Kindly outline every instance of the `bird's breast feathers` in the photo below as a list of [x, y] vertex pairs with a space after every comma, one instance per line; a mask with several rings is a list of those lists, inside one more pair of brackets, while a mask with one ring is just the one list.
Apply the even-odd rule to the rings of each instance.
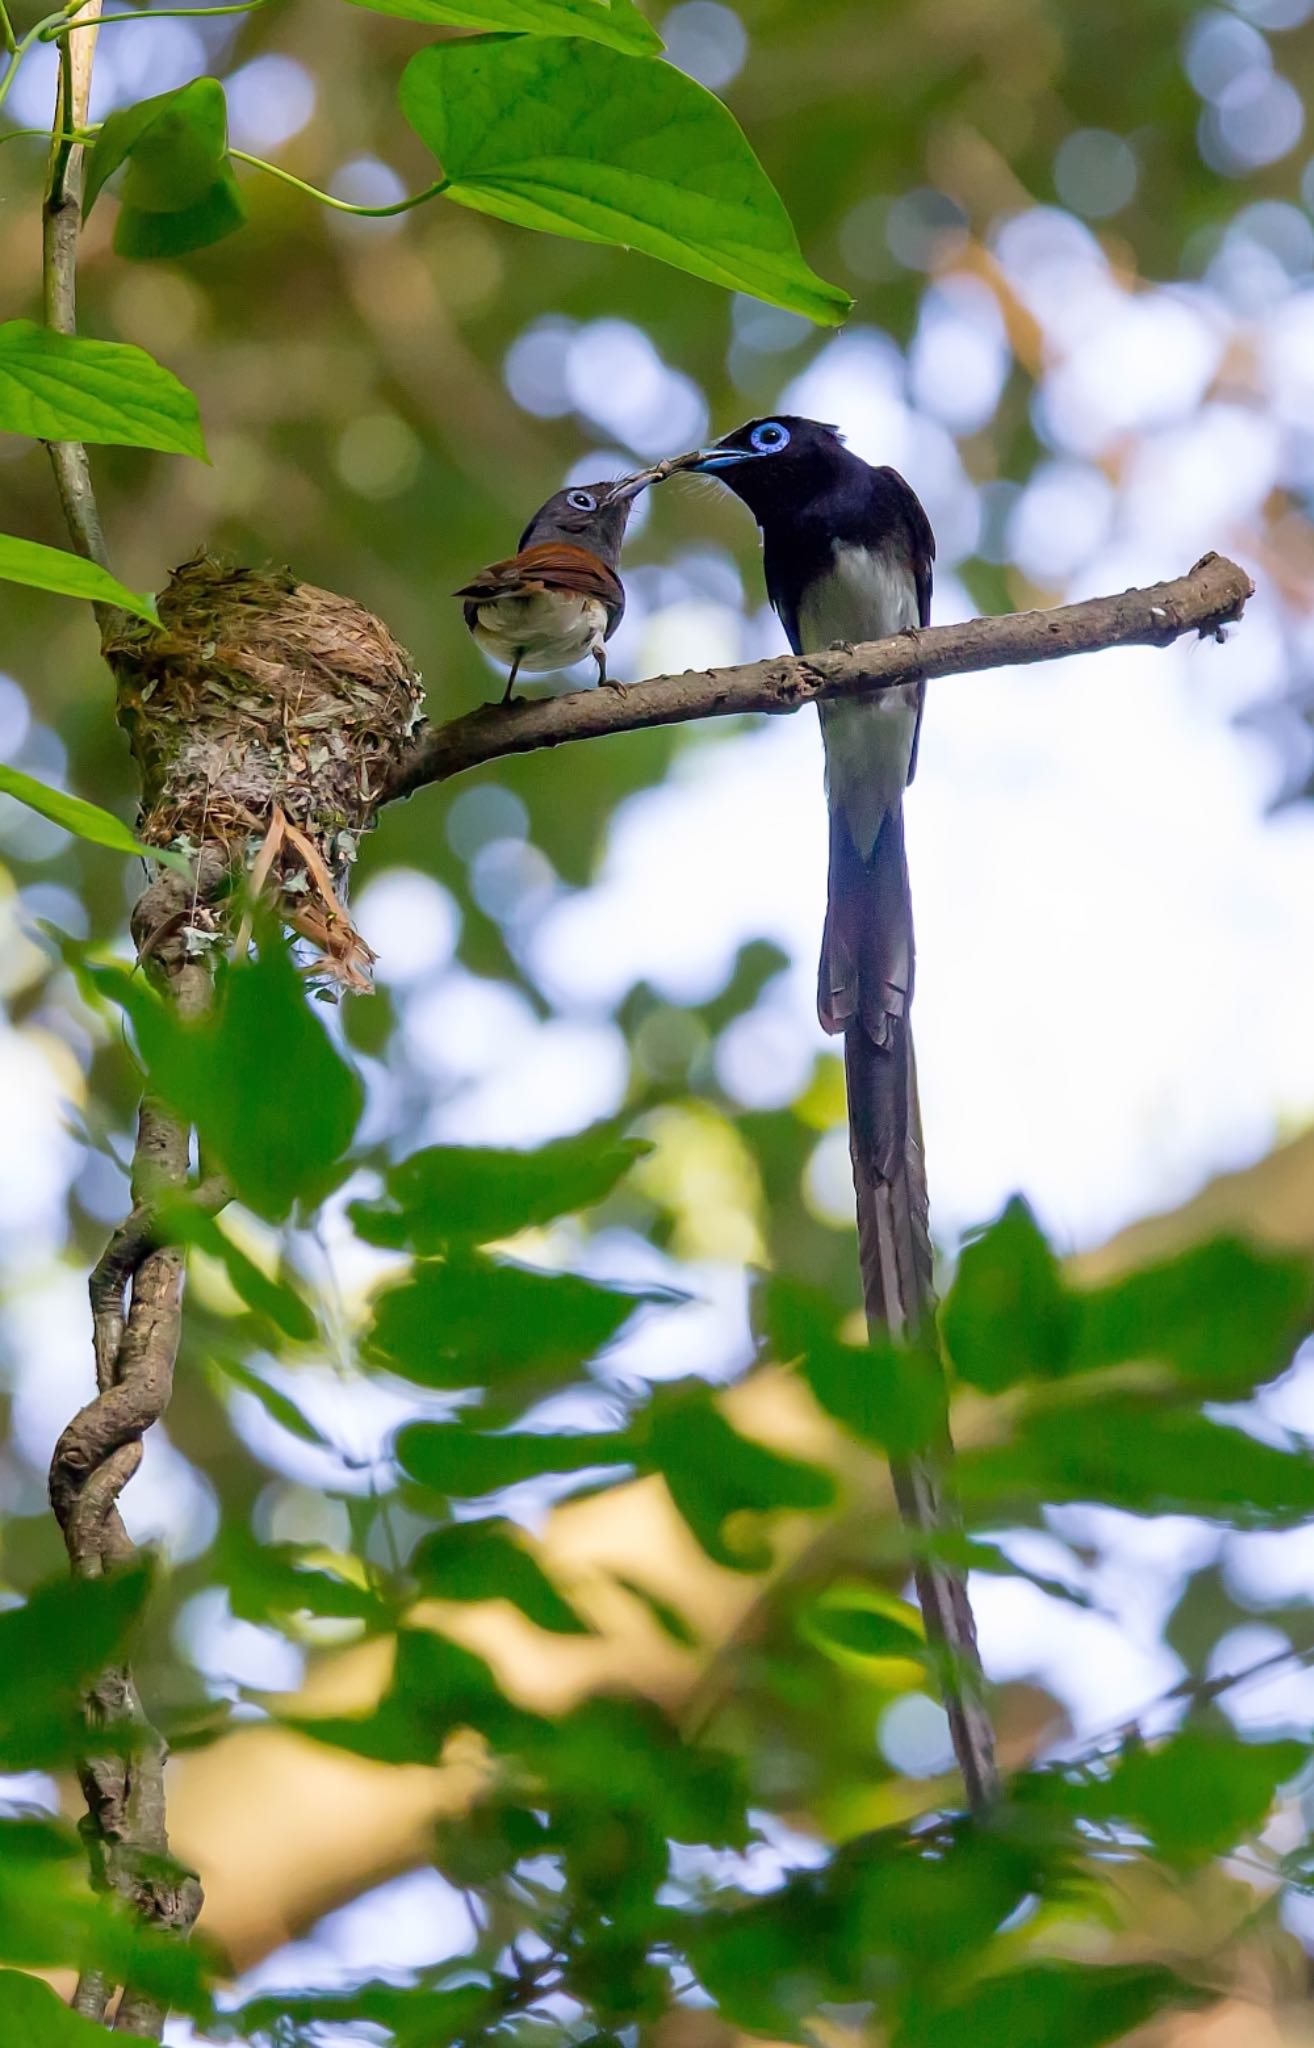
[[456, 594], [465, 598], [466, 622], [478, 643], [498, 659], [536, 673], [570, 665], [601, 646], [619, 622], [624, 609], [624, 588], [608, 565], [588, 550], [565, 543], [544, 543], [526, 549], [513, 558], [489, 566]]
[[519, 658], [520, 668], [533, 673], [569, 666], [603, 644], [610, 625], [608, 609], [600, 599], [575, 592], [542, 590], [509, 593], [481, 602], [469, 602], [467, 610], [474, 638], [495, 658], [510, 663]]
[[[859, 701], [830, 700], [820, 706], [831, 800], [844, 817], [854, 844], [864, 859], [870, 859], [883, 820], [898, 802], [909, 777], [918, 727], [920, 686], [914, 684]], [[829, 570], [813, 578], [800, 597], [797, 613], [800, 645], [804, 651], [822, 651], [837, 640], [857, 643], [879, 639], [918, 625], [920, 616], [918, 591], [911, 566], [885, 549], [836, 542]]]
[[797, 613], [800, 644], [805, 651], [820, 651], [839, 639], [856, 643], [882, 638], [919, 624], [919, 600], [911, 566], [886, 549], [838, 541], [834, 546], [829, 569], [811, 579], [799, 597]]

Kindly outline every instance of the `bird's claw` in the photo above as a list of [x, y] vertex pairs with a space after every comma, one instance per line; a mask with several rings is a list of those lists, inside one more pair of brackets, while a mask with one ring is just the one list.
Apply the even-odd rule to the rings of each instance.
[[622, 699], [627, 696], [631, 686], [624, 682], [614, 679], [605, 677], [600, 680], [599, 687], [616, 692]]
[[852, 656], [856, 650], [853, 642], [843, 639], [836, 639], [829, 643], [828, 651], [835, 652], [848, 656]]

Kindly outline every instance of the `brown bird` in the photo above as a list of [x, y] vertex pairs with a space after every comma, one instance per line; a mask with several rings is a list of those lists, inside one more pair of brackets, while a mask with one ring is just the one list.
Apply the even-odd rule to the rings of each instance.
[[608, 684], [605, 644], [619, 625], [625, 609], [625, 592], [618, 573], [622, 545], [632, 501], [660, 471], [651, 469], [620, 480], [573, 487], [558, 492], [537, 511], [521, 535], [516, 555], [488, 566], [454, 594], [464, 599], [464, 620], [476, 642], [497, 659], [511, 664], [502, 703], [509, 702], [519, 671], [542, 672], [567, 667], [590, 654], [597, 664], [599, 684]]

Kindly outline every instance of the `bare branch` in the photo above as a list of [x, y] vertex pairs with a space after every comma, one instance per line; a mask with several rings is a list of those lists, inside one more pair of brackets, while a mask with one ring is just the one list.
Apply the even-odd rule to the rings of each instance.
[[1239, 616], [1254, 587], [1246, 571], [1223, 556], [1208, 554], [1180, 579], [1044, 611], [1023, 612], [914, 631], [844, 651], [776, 658], [731, 668], [662, 676], [627, 688], [599, 688], [536, 702], [491, 705], [422, 733], [385, 788], [388, 801], [502, 757], [621, 732], [717, 716], [792, 712], [803, 704], [839, 696], [893, 688], [918, 679], [1026, 664], [1129, 645], [1166, 646], [1190, 631], [1214, 636]]

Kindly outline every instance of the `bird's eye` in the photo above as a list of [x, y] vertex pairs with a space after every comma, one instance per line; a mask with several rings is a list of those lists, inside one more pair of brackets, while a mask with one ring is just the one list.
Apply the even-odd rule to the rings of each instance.
[[751, 445], [754, 450], [761, 453], [778, 452], [787, 446], [790, 440], [789, 430], [778, 421], [766, 421], [753, 428], [750, 438]]
[[573, 508], [588, 512], [594, 512], [597, 508], [596, 498], [589, 492], [579, 489], [568, 492], [568, 502]]

